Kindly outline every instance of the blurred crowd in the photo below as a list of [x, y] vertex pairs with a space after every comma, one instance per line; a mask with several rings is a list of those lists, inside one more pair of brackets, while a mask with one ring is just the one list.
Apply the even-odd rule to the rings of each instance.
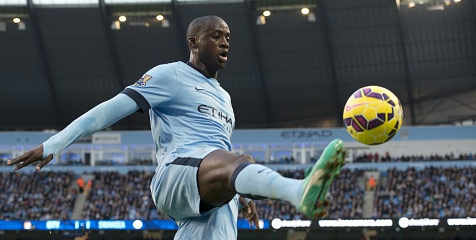
[[[327, 218], [362, 218], [362, 212], [364, 191], [363, 187], [358, 187], [358, 178], [363, 176], [363, 171], [359, 170], [352, 171], [347, 169], [343, 169], [340, 176], [332, 183], [329, 192], [329, 200], [330, 204]], [[258, 215], [259, 213], [260, 218], [270, 220], [277, 218], [289, 220], [306, 219], [304, 215], [297, 211], [294, 206], [285, 201], [273, 200], [256, 200]], [[284, 176], [299, 179], [304, 179], [304, 170], [284, 170], [279, 172]], [[239, 217], [243, 219], [243, 214], [240, 212]]]
[[[446, 217], [451, 216], [455, 217], [476, 216], [476, 202], [473, 197], [476, 193], [476, 169], [472, 168], [463, 169], [451, 168], [430, 168], [420, 171], [411, 168], [405, 171], [390, 170], [384, 175], [388, 175], [386, 182], [381, 182], [376, 191], [373, 217]], [[119, 174], [115, 172], [101, 172], [95, 173], [92, 189], [83, 213], [83, 218], [94, 219], [168, 219], [168, 217], [156, 211], [150, 195], [149, 186], [153, 172], [144, 172], [132, 171], [127, 174]], [[340, 176], [331, 186], [329, 193], [330, 204], [328, 218], [362, 218], [364, 188], [359, 183], [364, 171], [343, 169]], [[258, 213], [263, 219], [301, 219], [306, 218], [291, 205], [285, 201], [271, 200], [256, 200]], [[304, 170], [279, 170], [283, 176], [299, 179], [304, 178]]]
[[153, 161], [152, 159], [140, 159], [137, 158], [133, 159], [125, 165], [156, 165], [157, 163], [157, 161]]
[[362, 218], [362, 211], [364, 200], [364, 186], [359, 186], [359, 179], [363, 177], [365, 171], [361, 170], [357, 170], [351, 171], [347, 169], [343, 169], [339, 178], [331, 185], [330, 192], [330, 197], [329, 199], [331, 203], [329, 210], [329, 218], [335, 219], [342, 218]]
[[435, 154], [427, 155], [410, 155], [392, 156], [387, 151], [385, 154], [381, 155], [377, 153], [365, 153], [354, 158], [353, 162], [411, 162], [434, 161], [440, 161], [463, 160], [476, 160], [476, 154], [470, 153], [464, 153], [456, 155], [453, 153], [448, 153], [444, 155]]
[[47, 220], [54, 219], [65, 220], [70, 219], [76, 196], [77, 190], [71, 187], [75, 179], [75, 175], [70, 172], [39, 172], [35, 173], [15, 172], [0, 172], [0, 220], [7, 220], [29, 219], [42, 220]]
[[65, 160], [57, 163], [57, 165], [66, 166], [76, 166], [85, 165], [84, 162], [80, 159], [75, 160], [71, 159], [67, 159], [69, 160]]
[[[436, 161], [468, 160], [476, 160], [476, 153], [463, 153], [459, 154], [449, 153], [442, 155], [438, 154], [422, 155], [411, 155], [391, 156], [389, 152], [383, 154], [375, 153], [364, 153], [353, 158], [353, 162], [357, 163], [380, 162], [413, 162]], [[97, 160], [94, 165], [101, 166], [115, 166], [132, 165], [153, 166], [157, 164], [153, 159], [133, 158], [127, 162], [121, 162], [109, 159]], [[288, 156], [277, 159], [269, 159], [265, 161], [261, 161], [257, 160], [257, 163], [262, 164], [299, 164], [300, 162], [291, 156]], [[90, 161], [86, 162], [81, 159], [70, 160], [70, 158], [54, 164], [49, 164], [52, 166], [58, 165], [59, 166], [67, 166], [90, 165]], [[318, 159], [317, 155], [309, 158], [308, 163], [315, 163]], [[6, 159], [0, 159], [0, 166], [6, 166]]]
[[107, 166], [126, 165], [152, 165], [156, 164], [156, 161], [154, 161], [151, 159], [144, 159], [134, 158], [132, 159], [131, 159], [127, 162], [120, 162], [113, 160], [99, 160], [95, 162], [95, 165], [102, 166]]
[[401, 217], [403, 216], [416, 218], [429, 217], [437, 218], [446, 217], [476, 217], [476, 168], [438, 168], [430, 167], [419, 171], [412, 168], [402, 171], [392, 169], [387, 171], [388, 175], [386, 183], [382, 183], [376, 190], [375, 197], [373, 217]]
[[[95, 172], [90, 194], [83, 210], [83, 219], [167, 219], [169, 217], [157, 211], [152, 200], [149, 186], [154, 172], [131, 171], [126, 174], [120, 174], [116, 172]], [[361, 218], [363, 199], [363, 189], [357, 187], [357, 178], [362, 175], [362, 171], [357, 171], [343, 170], [340, 177], [331, 185], [330, 195], [331, 199], [330, 211], [329, 216], [337, 218], [339, 216], [350, 218]], [[287, 219], [301, 219], [305, 217], [302, 214], [298, 213], [292, 205], [285, 201], [271, 200], [256, 200], [258, 212], [261, 218], [268, 219], [278, 218]], [[299, 179], [304, 178], [304, 170], [286, 170], [278, 171], [284, 176]]]
[[[44, 172], [31, 173], [19, 172], [0, 172], [0, 220], [24, 219], [41, 220], [57, 219], [62, 220], [71, 219], [74, 203], [78, 194], [87, 194], [81, 218], [86, 219], [169, 219], [166, 215], [159, 213], [154, 206], [149, 188], [154, 172], [144, 171], [131, 171], [127, 173], [109, 172], [94, 172], [91, 179], [84, 180], [71, 172]], [[408, 169], [403, 171], [392, 169], [382, 173], [377, 185], [375, 193], [373, 216], [377, 218], [410, 217], [414, 218], [429, 217], [476, 217], [476, 168], [438, 168], [430, 167], [423, 170]], [[330, 205], [328, 209], [328, 218], [363, 218], [362, 213], [365, 181], [364, 171], [343, 169], [340, 176], [331, 185], [329, 193]], [[271, 200], [256, 200], [258, 214], [261, 218], [270, 220], [277, 218], [292, 220], [306, 218], [291, 205], [285, 201]], [[299, 179], [304, 179], [304, 169], [297, 170], [279, 170], [283, 176]]]
[[151, 196], [150, 185], [154, 172], [134, 171], [130, 171], [126, 174], [121, 174], [117, 172], [94, 172], [94, 179], [92, 182], [91, 190], [89, 194], [82, 213], [84, 219], [168, 219], [168, 217], [159, 213], [156, 209]]
[[293, 156], [287, 156], [277, 159], [269, 159], [266, 161], [261, 161], [257, 160], [257, 163], [262, 164], [293, 164], [297, 163], [297, 162]]

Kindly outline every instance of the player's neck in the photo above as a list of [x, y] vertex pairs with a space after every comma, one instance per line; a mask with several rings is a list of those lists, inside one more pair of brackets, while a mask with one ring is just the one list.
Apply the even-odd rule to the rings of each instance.
[[209, 78], [213, 78], [217, 79], [218, 71], [209, 70], [203, 63], [197, 60], [192, 58], [186, 63], [190, 66], [204, 75], [205, 77]]

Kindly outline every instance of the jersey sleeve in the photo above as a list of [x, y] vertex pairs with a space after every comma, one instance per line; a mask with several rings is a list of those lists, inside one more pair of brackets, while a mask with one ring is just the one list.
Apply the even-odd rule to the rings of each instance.
[[160, 65], [153, 68], [147, 72], [134, 84], [125, 88], [121, 93], [125, 94], [134, 100], [140, 108], [140, 111], [143, 112], [154, 107], [164, 105], [173, 99], [177, 93], [179, 87], [174, 67], [170, 64], [166, 64], [164, 65]]

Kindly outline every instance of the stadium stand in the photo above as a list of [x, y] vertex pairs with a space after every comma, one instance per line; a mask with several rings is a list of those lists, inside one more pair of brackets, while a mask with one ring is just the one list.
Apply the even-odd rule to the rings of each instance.
[[[150, 182], [153, 176], [153, 172], [134, 171], [130, 171], [126, 174], [120, 174], [116, 172], [95, 172], [91, 191], [84, 207], [83, 214], [83, 219], [169, 219], [166, 215], [158, 212], [153, 204], [149, 189]], [[336, 218], [343, 216], [347, 218], [357, 218], [361, 217], [363, 198], [363, 187], [357, 187], [357, 179], [362, 176], [363, 171], [359, 170], [351, 171], [347, 169], [342, 172], [340, 177], [331, 187], [331, 203], [329, 217]], [[257, 200], [257, 208], [261, 218], [271, 220], [275, 218], [290, 219], [304, 219], [303, 215], [297, 212], [295, 208], [288, 203], [283, 201], [269, 200]], [[279, 170], [285, 176], [300, 179], [304, 178], [304, 170]]]
[[[421, 155], [417, 154], [409, 155], [393, 156], [387, 152], [381, 155], [378, 153], [364, 153], [353, 158], [352, 162], [357, 163], [368, 163], [372, 162], [376, 163], [401, 162], [416, 162], [439, 161], [451, 161], [455, 160], [462, 161], [467, 161], [476, 160], [476, 153], [467, 153], [457, 154], [451, 153], [441, 154]], [[141, 159], [135, 158], [125, 162], [120, 162], [105, 159], [96, 161], [94, 165], [101, 166], [121, 166], [125, 165], [130, 166], [156, 166], [156, 161], [152, 159]], [[284, 157], [277, 160], [256, 161], [261, 164], [300, 164], [292, 157]], [[88, 166], [81, 158], [76, 160], [64, 160], [60, 162], [50, 164], [50, 166]], [[313, 163], [317, 161], [318, 157], [311, 157], [307, 163]], [[0, 166], [6, 166], [6, 161], [0, 161]]]
[[[148, 188], [153, 175], [152, 172], [131, 171], [126, 174], [120, 174], [116, 172], [95, 172], [91, 192], [89, 196], [83, 212], [83, 218], [88, 219], [169, 219], [166, 215], [157, 212], [153, 204]], [[336, 218], [343, 216], [347, 218], [357, 218], [361, 217], [363, 198], [363, 188], [357, 186], [357, 180], [362, 174], [361, 170], [351, 171], [347, 169], [342, 172], [340, 177], [331, 187], [331, 203], [329, 217]], [[257, 208], [261, 218], [272, 220], [273, 218], [292, 219], [303, 219], [304, 217], [299, 213], [288, 203], [283, 201], [267, 200], [259, 200], [257, 203]], [[300, 179], [304, 178], [304, 170], [279, 170], [285, 176]]]
[[[422, 170], [411, 168], [404, 170], [390, 169], [382, 173], [375, 192], [373, 218], [396, 218], [400, 217], [417, 218], [432, 217], [436, 218], [451, 217], [476, 217], [476, 182], [476, 168], [442, 168], [428, 167]], [[79, 176], [71, 172], [62, 172], [47, 171], [35, 173], [5, 172], [0, 173], [0, 209], [0, 220], [26, 219], [39, 220], [57, 219], [62, 220], [70, 219], [78, 191], [75, 181]], [[81, 219], [169, 219], [167, 216], [157, 211], [152, 201], [149, 189], [150, 182], [154, 172], [132, 170], [126, 173], [97, 171], [92, 173], [93, 179], [83, 194], [87, 194], [87, 200], [83, 206]], [[364, 202], [365, 183], [364, 170], [355, 170], [344, 169], [338, 179], [331, 185], [329, 215], [329, 219], [346, 218], [362, 218], [362, 210]], [[270, 220], [277, 218], [289, 220], [306, 218], [287, 202], [272, 200], [256, 200], [257, 208], [260, 218]], [[294, 170], [287, 169], [278, 171], [285, 176], [300, 179], [304, 178], [304, 169]]]
[[434, 161], [438, 161], [461, 160], [475, 160], [476, 152], [475, 154], [471, 153], [467, 153], [456, 155], [453, 153], [449, 153], [442, 155], [436, 154], [432, 154], [427, 156], [421, 155], [408, 155], [396, 156], [392, 156], [387, 151], [384, 155], [380, 155], [377, 153], [365, 153], [354, 158], [353, 162], [413, 162]]
[[[331, 185], [330, 196], [329, 218], [362, 218], [363, 193], [364, 193], [363, 187], [358, 187], [358, 178], [362, 177], [364, 171], [360, 170], [356, 170], [352, 171], [345, 168], [341, 173], [340, 177]], [[270, 220], [277, 218], [288, 220], [305, 219], [303, 215], [296, 211], [294, 207], [287, 202], [283, 201], [261, 200], [257, 201], [256, 200], [258, 212], [261, 218]], [[304, 178], [304, 170], [281, 170], [280, 173], [284, 176], [300, 179]], [[240, 212], [239, 218], [243, 218], [243, 216]]]
[[0, 219], [5, 220], [30, 219], [41, 220], [47, 220], [54, 219], [63, 220], [70, 219], [73, 206], [76, 198], [77, 190], [72, 187], [76, 176], [71, 172], [41, 172], [35, 173], [13, 172], [0, 172]]
[[126, 174], [120, 174], [117, 172], [94, 172], [94, 178], [91, 191], [84, 206], [83, 215], [83, 219], [168, 219], [167, 216], [157, 211], [154, 205], [149, 188], [154, 172], [134, 171], [130, 171]]
[[476, 200], [474, 197], [476, 194], [476, 168], [439, 168], [429, 167], [422, 170], [417, 170], [412, 168], [402, 171], [391, 169], [387, 171], [386, 183], [379, 186], [375, 194], [374, 217], [396, 217], [421, 218], [428, 217], [432, 218], [453, 217], [476, 217]]

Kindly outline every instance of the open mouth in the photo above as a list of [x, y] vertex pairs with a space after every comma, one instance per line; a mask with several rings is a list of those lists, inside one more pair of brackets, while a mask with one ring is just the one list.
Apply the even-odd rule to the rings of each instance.
[[224, 62], [223, 63], [227, 61], [227, 58], [228, 52], [223, 52], [219, 54], [219, 58], [220, 62]]

